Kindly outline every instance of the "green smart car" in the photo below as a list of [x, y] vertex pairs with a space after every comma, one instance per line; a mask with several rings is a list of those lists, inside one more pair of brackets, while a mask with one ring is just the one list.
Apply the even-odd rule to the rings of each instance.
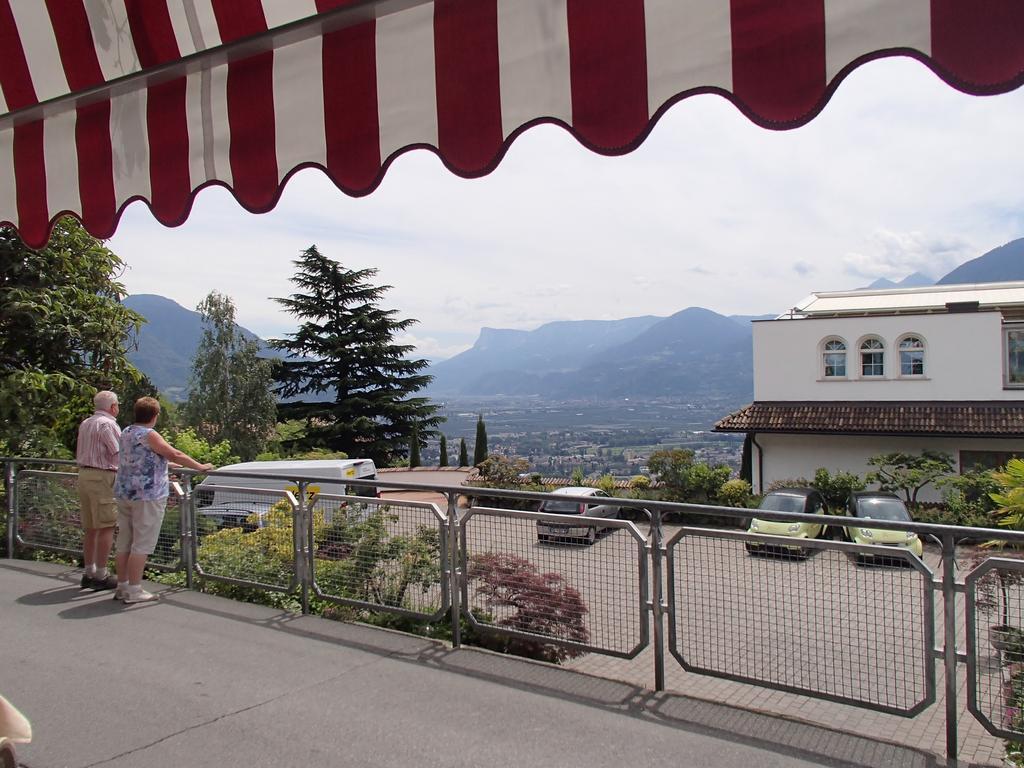
[[[864, 491], [851, 494], [848, 504], [848, 516], [869, 520], [885, 520], [911, 522], [911, 517], [903, 501], [895, 494], [877, 491]], [[852, 525], [845, 528], [845, 538], [857, 544], [878, 545], [908, 549], [920, 558], [923, 553], [923, 545], [918, 535], [912, 531], [890, 530]]]
[[[819, 515], [827, 513], [823, 496], [817, 490], [810, 488], [784, 488], [767, 493], [761, 500], [758, 509], [768, 511], [799, 513], [810, 515]], [[754, 517], [750, 523], [747, 532], [804, 540], [825, 537], [827, 526], [819, 522], [771, 521]], [[748, 553], [774, 553], [807, 555], [807, 549], [795, 543], [791, 546], [752, 541], [748, 541], [745, 545]]]

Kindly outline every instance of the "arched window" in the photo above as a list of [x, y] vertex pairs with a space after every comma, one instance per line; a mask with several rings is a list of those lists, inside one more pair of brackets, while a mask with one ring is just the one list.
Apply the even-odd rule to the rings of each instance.
[[824, 342], [822, 349], [822, 354], [824, 377], [829, 378], [837, 378], [846, 377], [846, 346], [844, 342], [838, 339], [829, 339]]
[[902, 338], [898, 344], [901, 376], [923, 376], [925, 372], [924, 363], [924, 342], [919, 336], [912, 335]]
[[873, 338], [868, 338], [862, 342], [860, 347], [861, 359], [861, 377], [880, 377], [884, 376], [884, 345], [879, 339]]

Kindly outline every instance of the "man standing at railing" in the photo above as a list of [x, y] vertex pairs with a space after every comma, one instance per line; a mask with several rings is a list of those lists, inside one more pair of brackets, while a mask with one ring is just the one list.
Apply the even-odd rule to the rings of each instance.
[[108, 574], [107, 565], [112, 547], [117, 516], [117, 507], [113, 495], [114, 483], [119, 457], [119, 442], [121, 431], [115, 419], [120, 409], [117, 395], [111, 391], [100, 391], [94, 397], [94, 413], [79, 426], [76, 454], [78, 473], [77, 483], [81, 507], [81, 522], [84, 532], [83, 557], [85, 570], [81, 582], [81, 587], [96, 590], [114, 589], [117, 585], [116, 578]]

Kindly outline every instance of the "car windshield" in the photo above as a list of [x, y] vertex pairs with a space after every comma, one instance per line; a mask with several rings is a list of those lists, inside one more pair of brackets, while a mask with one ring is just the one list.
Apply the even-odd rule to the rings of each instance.
[[904, 505], [899, 499], [880, 497], [873, 498], [862, 498], [857, 500], [856, 509], [856, 517], [883, 520], [910, 521], [910, 517]]
[[579, 503], [568, 501], [547, 501], [542, 504], [540, 511], [559, 514], [579, 514]]
[[785, 494], [770, 493], [762, 499], [758, 509], [794, 513], [799, 513], [804, 511], [804, 498], [800, 496]]

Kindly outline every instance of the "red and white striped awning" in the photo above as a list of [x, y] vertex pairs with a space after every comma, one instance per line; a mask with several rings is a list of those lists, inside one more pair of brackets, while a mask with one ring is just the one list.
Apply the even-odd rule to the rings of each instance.
[[690, 94], [713, 92], [727, 97], [754, 122], [774, 129], [803, 125], [821, 110], [839, 81], [856, 66], [878, 56], [905, 55], [922, 60], [950, 85], [974, 95], [1006, 92], [1024, 83], [1024, 0], [0, 0], [0, 220], [15, 225], [28, 245], [42, 246], [56, 217], [71, 212], [97, 237], [111, 236], [124, 205], [144, 199], [160, 222], [171, 226], [185, 221], [198, 188], [221, 183], [251, 212], [273, 208], [289, 175], [306, 166], [320, 167], [349, 195], [366, 195], [379, 184], [390, 162], [401, 152], [421, 147], [436, 151], [451, 171], [465, 177], [484, 175], [497, 165], [511, 141], [524, 129], [543, 120], [562, 124], [584, 145], [603, 154], [624, 154], [639, 145], [666, 107]]

